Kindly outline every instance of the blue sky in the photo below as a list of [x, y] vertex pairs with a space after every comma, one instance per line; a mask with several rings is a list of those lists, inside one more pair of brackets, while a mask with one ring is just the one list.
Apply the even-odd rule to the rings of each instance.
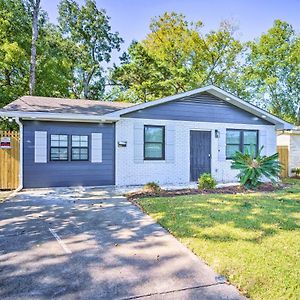
[[[157, 16], [167, 11], [174, 11], [186, 15], [188, 20], [193, 21], [201, 20], [205, 26], [205, 31], [216, 29], [222, 20], [232, 20], [239, 27], [237, 35], [242, 41], [253, 39], [258, 36], [272, 26], [274, 19], [282, 19], [292, 24], [296, 31], [300, 33], [300, 0], [96, 0], [98, 7], [104, 8], [111, 19], [111, 23], [113, 31], [118, 31], [125, 41], [122, 47], [124, 52], [133, 39], [139, 40], [144, 38], [149, 31], [149, 24], [152, 17]], [[51, 22], [56, 22], [57, 14], [57, 6], [60, 0], [41, 0], [42, 8], [47, 11]], [[78, 0], [77, 3], [84, 3], [84, 0]]]

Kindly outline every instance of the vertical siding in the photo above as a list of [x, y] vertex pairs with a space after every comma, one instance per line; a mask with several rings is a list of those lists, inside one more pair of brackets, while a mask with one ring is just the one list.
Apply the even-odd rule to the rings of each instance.
[[[114, 160], [115, 144], [115, 128], [114, 124], [101, 124], [79, 123], [57, 122], [24, 121], [24, 161], [23, 165], [24, 185], [25, 188], [42, 187], [77, 186], [89, 186], [112, 185], [115, 183], [115, 164]], [[90, 142], [91, 144], [91, 133], [102, 133], [103, 140], [102, 159], [102, 163], [92, 163], [90, 161], [50, 161], [49, 156], [50, 134], [85, 135], [89, 135], [89, 151], [91, 152]], [[47, 131], [48, 135], [48, 159], [47, 163], [34, 163], [34, 131]], [[89, 154], [89, 160], [91, 157], [91, 153]]]
[[167, 120], [195, 121], [200, 122], [228, 123], [262, 125], [271, 125], [269, 122], [237, 107], [227, 102], [208, 93], [201, 93], [183, 98], [170, 102], [151, 107], [123, 115], [123, 117], [130, 118], [152, 119]]
[[17, 188], [19, 184], [19, 161], [20, 149], [19, 132], [13, 131], [0, 131], [0, 137], [10, 137], [11, 141], [11, 148], [7, 149], [0, 149], [0, 189], [7, 189], [11, 190]]

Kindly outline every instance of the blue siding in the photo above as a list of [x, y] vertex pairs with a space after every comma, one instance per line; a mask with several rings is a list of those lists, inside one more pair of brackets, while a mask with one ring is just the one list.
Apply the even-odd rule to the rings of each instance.
[[269, 125], [271, 124], [267, 121], [243, 110], [231, 104], [208, 93], [200, 93], [195, 95], [183, 98], [163, 104], [151, 107], [138, 111], [122, 115], [124, 117], [149, 119], [172, 120], [192, 121], [203, 122], [230, 123], [245, 124]]
[[[24, 188], [45, 187], [74, 186], [82, 185], [82, 186], [114, 185], [115, 181], [115, 129], [114, 124], [102, 124], [80, 123], [49, 122], [29, 121], [24, 121], [24, 161], [23, 165], [24, 183]], [[91, 143], [91, 133], [102, 133], [103, 145], [102, 154], [103, 152], [103, 159], [102, 163], [92, 163], [89, 161], [49, 161], [49, 142], [50, 134], [89, 135], [89, 143]], [[48, 131], [48, 163], [34, 163], [34, 131]], [[88, 150], [91, 152], [91, 146]], [[92, 156], [89, 152], [89, 158]]]

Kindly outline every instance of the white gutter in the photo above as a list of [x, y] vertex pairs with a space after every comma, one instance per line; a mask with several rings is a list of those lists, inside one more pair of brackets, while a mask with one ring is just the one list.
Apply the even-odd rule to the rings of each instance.
[[121, 118], [115, 117], [105, 117], [105, 115], [101, 116], [84, 114], [62, 113], [37, 112], [32, 112], [12, 111], [8, 111], [0, 110], [0, 115], [3, 116], [21, 119], [35, 120], [33, 119], [40, 120], [58, 121], [89, 122], [114, 122], [119, 120]]
[[18, 192], [22, 190], [23, 188], [23, 125], [19, 118], [15, 118], [16, 123], [19, 125], [19, 136], [20, 140], [19, 147], [20, 147], [19, 152], [20, 157], [19, 164], [19, 185], [15, 191], [16, 192]]

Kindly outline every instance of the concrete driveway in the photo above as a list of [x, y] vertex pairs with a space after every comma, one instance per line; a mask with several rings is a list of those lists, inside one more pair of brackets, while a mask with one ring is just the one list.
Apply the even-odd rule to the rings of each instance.
[[124, 198], [117, 196], [112, 190], [86, 189], [58, 189], [54, 190], [40, 190], [23, 192], [0, 205], [0, 298], [22, 299], [37, 298], [90, 299], [242, 299], [235, 287], [228, 285], [209, 268], [161, 227]]

